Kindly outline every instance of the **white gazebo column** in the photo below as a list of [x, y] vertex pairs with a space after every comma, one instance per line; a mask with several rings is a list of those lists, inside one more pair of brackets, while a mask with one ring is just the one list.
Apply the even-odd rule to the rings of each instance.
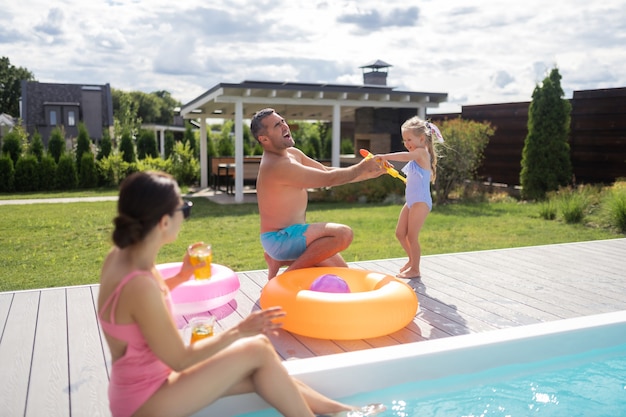
[[159, 139], [160, 149], [160, 153], [162, 158], [165, 159], [165, 129], [163, 128], [158, 131], [158, 132], [160, 140]]
[[333, 167], [340, 167], [340, 144], [341, 140], [340, 136], [341, 128], [340, 104], [334, 104], [333, 107], [332, 134], [332, 142], [331, 163]]
[[243, 178], [244, 180], [243, 155], [244, 150], [243, 141], [243, 104], [241, 100], [237, 100], [235, 103], [235, 121], [234, 119], [235, 140], [235, 202], [240, 203], [244, 201], [243, 194]]
[[426, 120], [426, 108], [425, 106], [423, 107], [419, 107], [418, 110], [418, 117], [423, 120]]
[[199, 140], [200, 144], [200, 186], [203, 190], [208, 187], [208, 172], [207, 149], [207, 135], [206, 120], [203, 116], [200, 119], [200, 136]]

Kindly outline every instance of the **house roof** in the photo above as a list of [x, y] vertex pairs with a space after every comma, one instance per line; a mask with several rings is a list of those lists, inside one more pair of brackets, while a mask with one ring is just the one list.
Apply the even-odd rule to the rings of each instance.
[[415, 108], [436, 107], [447, 100], [447, 93], [416, 92], [396, 90], [392, 87], [373, 85], [350, 85], [319, 83], [252, 81], [245, 81], [241, 83], [219, 83], [181, 108], [181, 115], [187, 119], [200, 117], [226, 119], [234, 118], [236, 102], [243, 102], [243, 118], [250, 118], [259, 110], [265, 107], [272, 107], [285, 118], [293, 120], [332, 120], [334, 105], [339, 104], [342, 121], [353, 121], [355, 109], [364, 107], [387, 108]]

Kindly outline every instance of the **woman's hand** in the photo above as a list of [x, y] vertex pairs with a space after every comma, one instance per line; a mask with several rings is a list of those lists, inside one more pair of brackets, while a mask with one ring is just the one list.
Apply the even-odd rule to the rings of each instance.
[[262, 333], [266, 334], [282, 327], [282, 323], [276, 320], [285, 316], [286, 314], [284, 310], [280, 307], [272, 307], [265, 310], [261, 310], [253, 312], [236, 326], [242, 337], [253, 336]]

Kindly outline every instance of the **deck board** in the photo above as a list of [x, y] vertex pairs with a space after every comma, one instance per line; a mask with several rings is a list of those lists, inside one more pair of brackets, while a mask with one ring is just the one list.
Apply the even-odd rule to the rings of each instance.
[[[404, 328], [386, 336], [363, 340], [324, 340], [296, 335], [282, 330], [270, 338], [282, 359], [289, 360], [403, 344], [615, 311], [626, 310], [626, 238], [598, 241], [426, 256], [422, 260], [422, 279], [406, 281], [418, 294], [420, 306], [414, 321]], [[96, 317], [97, 285], [80, 286], [0, 293], [0, 406], [0, 415], [51, 416], [109, 416], [107, 393], [111, 358]], [[217, 331], [231, 327], [259, 306], [259, 297], [267, 275], [267, 270], [238, 272], [242, 288], [230, 303], [211, 311], [218, 318]], [[350, 267], [394, 274], [406, 262], [406, 258], [351, 262]], [[176, 317], [177, 326], [182, 327], [192, 316]]]

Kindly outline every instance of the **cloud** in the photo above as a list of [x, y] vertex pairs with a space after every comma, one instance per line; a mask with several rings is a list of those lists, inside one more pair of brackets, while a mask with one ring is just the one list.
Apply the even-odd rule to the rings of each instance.
[[498, 71], [490, 77], [491, 82], [496, 88], [501, 89], [505, 87], [515, 81], [515, 78], [505, 71], [501, 70]]
[[54, 36], [59, 36], [63, 34], [64, 12], [59, 8], [51, 8], [48, 12], [47, 18], [34, 27], [38, 32], [42, 32], [47, 35]]
[[416, 25], [419, 17], [419, 11], [418, 7], [410, 7], [405, 9], [399, 8], [393, 9], [386, 14], [382, 14], [377, 10], [361, 11], [343, 14], [337, 17], [337, 21], [341, 23], [346, 23], [354, 25], [363, 32], [376, 32], [382, 29], [390, 27], [408, 27]]

